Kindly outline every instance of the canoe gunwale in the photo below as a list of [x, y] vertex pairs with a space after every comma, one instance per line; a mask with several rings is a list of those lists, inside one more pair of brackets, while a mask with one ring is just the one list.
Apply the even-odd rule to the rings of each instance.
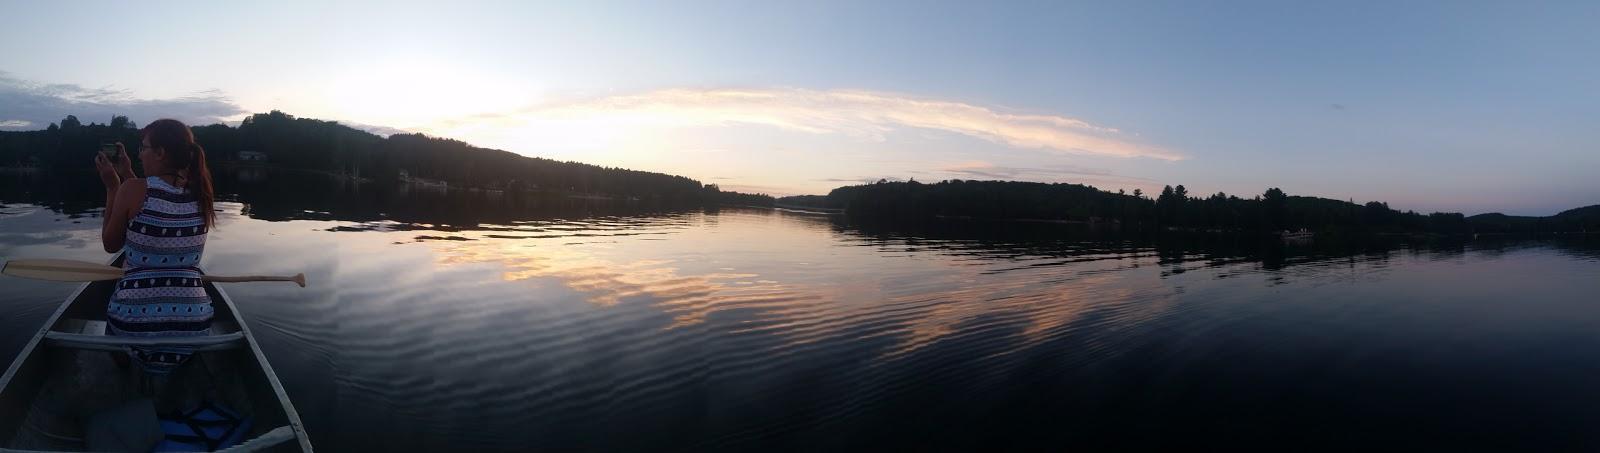
[[[78, 286], [52, 314], [41, 328], [25, 346], [9, 367], [4, 375], [0, 377], [0, 391], [4, 390], [13, 378], [18, 369], [37, 347], [56, 324], [62, 315], [93, 282], [84, 282]], [[111, 265], [120, 257], [120, 253], [108, 260], [107, 265]]]
[[[84, 282], [77, 287], [57, 308], [48, 318], [38, 332], [30, 339], [8, 367], [4, 375], [0, 377], [0, 394], [4, 394], [23, 366], [27, 364], [46, 336], [57, 323], [61, 317], [73, 304], [94, 282]], [[107, 262], [108, 266], [113, 265], [121, 256], [121, 252], [112, 256]], [[0, 432], [0, 438], [8, 439], [15, 435], [15, 432]], [[7, 408], [0, 408], [0, 413], [4, 412]]]
[[[232, 314], [231, 322], [237, 324], [239, 331], [216, 335], [170, 339], [110, 338], [98, 335], [86, 335], [53, 330], [62, 322], [62, 318], [95, 282], [83, 282], [58, 306], [41, 327], [19, 352], [0, 379], [0, 395], [4, 395], [23, 368], [40, 353], [41, 347], [62, 347], [78, 349], [124, 350], [127, 345], [190, 343], [202, 344], [198, 352], [242, 349], [246, 344], [289, 423], [226, 451], [254, 451], [287, 443], [286, 434], [291, 434], [302, 452], [314, 452], [299, 416], [276, 374], [250, 331], [236, 305], [223, 289], [210, 282], [204, 284], [217, 296], [212, 303], [223, 303]], [[118, 252], [105, 263], [113, 267], [124, 254]], [[0, 439], [11, 439], [16, 432], [0, 432]], [[16, 450], [0, 445], [0, 453], [26, 450]], [[5, 413], [6, 407], [0, 407], [0, 414]]]
[[314, 451], [311, 445], [300, 418], [274, 370], [266, 358], [249, 327], [245, 322], [237, 306], [222, 288], [210, 282], [204, 283], [213, 289], [232, 314], [234, 322], [238, 324], [239, 330], [261, 368], [276, 397], [279, 402], [300, 447], [303, 452], [310, 453]]

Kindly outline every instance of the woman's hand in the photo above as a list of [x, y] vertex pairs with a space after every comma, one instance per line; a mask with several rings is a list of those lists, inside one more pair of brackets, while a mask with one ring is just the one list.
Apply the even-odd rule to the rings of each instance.
[[133, 179], [137, 178], [131, 167], [131, 158], [126, 152], [124, 146], [121, 142], [116, 142], [115, 145], [118, 151], [118, 158], [113, 162], [117, 175], [124, 180]]
[[121, 180], [118, 171], [105, 155], [97, 152], [94, 159], [94, 165], [99, 176], [107, 191], [113, 191], [120, 186]]

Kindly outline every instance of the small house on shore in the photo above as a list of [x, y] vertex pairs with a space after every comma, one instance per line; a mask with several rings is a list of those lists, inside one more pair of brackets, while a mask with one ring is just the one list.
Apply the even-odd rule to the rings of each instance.
[[429, 179], [411, 176], [408, 171], [404, 169], [400, 169], [397, 174], [399, 181], [405, 184], [409, 187], [418, 187], [436, 190], [448, 190], [448, 181]]

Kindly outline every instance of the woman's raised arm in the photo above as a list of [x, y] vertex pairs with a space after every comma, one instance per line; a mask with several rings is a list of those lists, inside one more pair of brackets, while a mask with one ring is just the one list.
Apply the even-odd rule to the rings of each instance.
[[102, 239], [104, 250], [108, 253], [115, 253], [123, 248], [126, 240], [126, 232], [130, 221], [142, 207], [143, 201], [147, 187], [145, 181], [137, 178], [124, 180], [117, 188], [107, 190], [107, 206], [103, 216]]

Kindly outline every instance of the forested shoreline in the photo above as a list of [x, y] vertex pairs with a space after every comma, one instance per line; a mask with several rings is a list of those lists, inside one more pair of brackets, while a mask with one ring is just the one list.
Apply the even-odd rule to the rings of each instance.
[[[477, 147], [461, 141], [416, 134], [397, 134], [385, 137], [336, 122], [296, 117], [279, 111], [248, 116], [237, 127], [221, 124], [192, 126], [198, 142], [206, 148], [209, 162], [216, 165], [253, 165], [294, 170], [316, 171], [357, 181], [385, 183], [411, 183], [488, 191], [565, 193], [642, 200], [679, 206], [725, 204], [772, 206], [772, 196], [721, 191], [718, 186], [675, 175], [524, 156], [506, 151]], [[0, 131], [0, 166], [16, 169], [73, 170], [89, 167], [90, 158], [103, 140], [122, 141], [131, 155], [137, 155], [138, 129], [126, 116], [115, 116], [107, 124], [83, 123], [73, 115], [40, 131]]]
[[[398, 134], [384, 137], [337, 122], [295, 117], [279, 111], [248, 116], [238, 127], [215, 123], [191, 128], [213, 164], [223, 166], [256, 166], [318, 172], [358, 182], [423, 185], [507, 193], [540, 192], [645, 201], [657, 206], [786, 206], [835, 211], [864, 220], [920, 221], [937, 218], [1046, 221], [1103, 224], [1141, 231], [1275, 232], [1307, 230], [1316, 233], [1407, 233], [1452, 234], [1570, 232], [1600, 231], [1600, 204], [1543, 217], [1402, 211], [1380, 201], [1361, 202], [1291, 195], [1275, 187], [1247, 197], [1225, 194], [1191, 195], [1183, 185], [1165, 187], [1161, 194], [1110, 192], [1082, 184], [949, 180], [932, 183], [889, 181], [835, 188], [829, 194], [776, 198], [767, 195], [732, 192], [682, 176], [531, 157], [500, 150], [477, 147], [461, 141], [416, 134]], [[0, 131], [0, 168], [31, 170], [82, 170], [102, 141], [121, 141], [136, 155], [138, 126], [121, 115], [104, 124], [88, 123], [71, 116], [38, 131]]]
[[1419, 233], [1458, 234], [1600, 231], [1600, 205], [1577, 208], [1547, 217], [1508, 216], [1500, 213], [1466, 216], [1460, 213], [1421, 213], [1393, 209], [1383, 201], [1362, 203], [1288, 194], [1275, 187], [1248, 198], [1220, 193], [1201, 196], [1191, 196], [1183, 185], [1168, 186], [1154, 197], [1140, 192], [1110, 192], [1081, 184], [1002, 181], [949, 180], [926, 184], [913, 181], [887, 181], [836, 188], [827, 195], [778, 198], [777, 205], [838, 210], [854, 218], [869, 220], [907, 220], [941, 218], [1075, 222], [1112, 225], [1133, 230], [1233, 232], [1277, 232], [1306, 230], [1316, 233]]

